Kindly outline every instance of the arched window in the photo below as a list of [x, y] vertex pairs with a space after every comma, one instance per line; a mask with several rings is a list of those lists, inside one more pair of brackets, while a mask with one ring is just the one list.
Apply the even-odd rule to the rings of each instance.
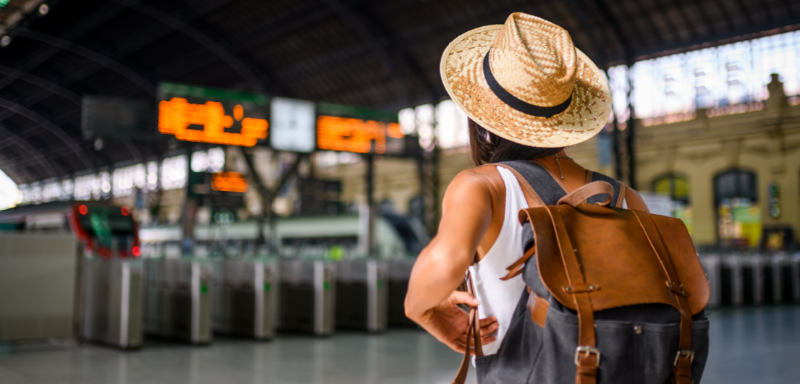
[[758, 204], [758, 190], [757, 175], [752, 172], [740, 169], [734, 169], [719, 174], [714, 177], [714, 200], [717, 211], [718, 233], [720, 244], [725, 247], [754, 248], [758, 246], [762, 235], [761, 213]]
[[671, 213], [673, 217], [680, 218], [685, 224], [690, 234], [693, 232], [693, 218], [690, 197], [690, 184], [686, 176], [673, 173], [669, 173], [656, 178], [652, 183], [652, 190], [655, 194], [669, 197], [672, 202]]
[[682, 203], [684, 205], [690, 205], [690, 187], [689, 182], [686, 176], [675, 174], [666, 174], [654, 180], [652, 184], [652, 189], [654, 193], [661, 195], [669, 196], [673, 201]]

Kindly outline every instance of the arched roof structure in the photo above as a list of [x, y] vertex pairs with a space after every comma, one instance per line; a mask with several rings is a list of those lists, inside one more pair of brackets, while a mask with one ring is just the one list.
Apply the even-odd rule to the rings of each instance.
[[438, 62], [444, 47], [459, 34], [482, 25], [503, 23], [509, 13], [519, 11], [541, 16], [568, 29], [576, 45], [603, 67], [698, 47], [795, 29], [800, 22], [800, 4], [779, 0], [591, 0], [537, 1], [503, 0], [380, 0], [48, 0], [49, 12], [43, 16], [37, 11], [41, 0], [13, 0], [0, 11], [0, 34], [11, 37], [10, 45], [0, 48], [0, 168], [19, 184], [113, 166], [119, 163], [152, 159], [169, 151], [166, 142], [108, 138], [100, 151], [82, 137], [79, 98], [85, 95], [103, 95], [155, 101], [156, 85], [161, 80], [392, 110], [440, 99], [447, 96], [439, 79]]

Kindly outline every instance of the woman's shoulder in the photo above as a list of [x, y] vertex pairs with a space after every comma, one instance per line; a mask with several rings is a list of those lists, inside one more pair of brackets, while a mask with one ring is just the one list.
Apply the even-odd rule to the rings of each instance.
[[505, 185], [502, 177], [498, 171], [496, 166], [490, 165], [485, 165], [474, 168], [461, 171], [452, 180], [447, 189], [447, 194], [488, 194], [495, 195], [499, 193], [505, 194]]

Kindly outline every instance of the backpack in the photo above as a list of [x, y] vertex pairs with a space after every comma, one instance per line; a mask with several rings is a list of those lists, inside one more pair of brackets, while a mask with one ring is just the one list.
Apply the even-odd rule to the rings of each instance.
[[[584, 186], [570, 193], [540, 165], [532, 161], [512, 161], [492, 165], [505, 167], [515, 174], [527, 196], [530, 207], [519, 212], [525, 255], [508, 268], [506, 280], [522, 274], [527, 287], [521, 296], [508, 331], [496, 355], [482, 356], [479, 333], [472, 324], [477, 324], [477, 311], [470, 307], [470, 324], [467, 335], [467, 351], [454, 384], [463, 384], [469, 368], [469, 344], [474, 343], [478, 383], [595, 384], [699, 384], [708, 354], [708, 320], [703, 313], [710, 295], [710, 287], [685, 226], [679, 219], [651, 214], [637, 199], [628, 199], [629, 209], [620, 209], [627, 187], [622, 183], [594, 172]], [[475, 288], [467, 281], [470, 294]]]

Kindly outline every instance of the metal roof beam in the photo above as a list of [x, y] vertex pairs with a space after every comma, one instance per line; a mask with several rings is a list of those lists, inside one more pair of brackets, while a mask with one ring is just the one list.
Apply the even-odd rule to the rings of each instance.
[[13, 32], [14, 34], [55, 46], [61, 49], [77, 54], [104, 66], [135, 84], [151, 96], [155, 96], [155, 85], [151, 82], [141, 76], [135, 71], [107, 56], [66, 40], [45, 34], [28, 30], [18, 30]]
[[263, 94], [267, 93], [260, 79], [240, 60], [227, 49], [216, 41], [205, 34], [194, 28], [182, 20], [143, 3], [137, 0], [113, 0], [118, 3], [136, 10], [180, 32], [191, 39], [201, 44], [212, 53], [218, 57], [235, 71], [257, 92]]
[[439, 93], [436, 88], [428, 77], [417, 59], [413, 57], [408, 48], [386, 25], [383, 21], [368, 8], [366, 4], [362, 2], [358, 8], [365, 17], [362, 19], [368, 21], [373, 30], [378, 30], [384, 37], [388, 39], [390, 47], [397, 51], [405, 65], [420, 82], [428, 95], [430, 102], [434, 102], [439, 98]]
[[733, 38], [761, 32], [772, 29], [779, 28], [791, 25], [800, 24], [800, 17], [792, 17], [772, 23], [768, 23], [749, 28], [730, 31], [698, 39], [694, 41], [689, 41], [680, 43], [654, 47], [643, 49], [633, 53], [634, 57], [654, 55], [661, 52], [675, 50], [685, 48], [689, 48], [696, 45], [715, 42], [721, 40]]
[[[59, 95], [79, 107], [83, 104], [80, 96], [69, 90], [57, 84], [44, 79], [37, 76], [0, 65], [0, 73], [10, 76], [14, 76], [22, 80], [38, 86], [44, 91]], [[142, 158], [140, 149], [131, 139], [123, 139], [122, 141], [133, 157], [138, 161]], [[4, 120], [3, 113], [0, 113], [0, 121]], [[53, 122], [59, 123], [62, 115]]]
[[72, 137], [51, 121], [37, 113], [21, 105], [6, 99], [0, 97], [0, 107], [4, 108], [29, 119], [48, 131], [66, 144], [82, 161], [87, 168], [93, 169], [94, 165], [85, 150]]
[[338, 0], [323, 0], [325, 4], [347, 24], [364, 42], [373, 52], [386, 69], [393, 80], [397, 89], [401, 96], [406, 102], [410, 102], [408, 89], [402, 78], [399, 74], [392, 58], [373, 35], [373, 34], [359, 19], [350, 9]]
[[730, 14], [725, 6], [722, 2], [714, 0], [710, 2], [717, 6], [720, 11], [721, 15], [720, 19], [724, 21], [727, 26], [732, 30], [736, 30], [736, 26], [734, 25]]
[[[21, 138], [15, 133], [0, 125], [0, 133], [8, 140], [12, 142], [38, 162], [39, 165], [44, 169], [45, 173], [48, 177], [55, 177], [56, 175], [55, 171], [56, 167], [35, 147], [30, 144], [25, 140]], [[26, 180], [26, 182], [31, 182], [31, 180]]]
[[[695, 2], [691, 0], [679, 0], [685, 15], [688, 16], [685, 11], [687, 5], [692, 5], [698, 10], [698, 14], [701, 16], [703, 24], [709, 29], [712, 34], [718, 33], [716, 28], [705, 7], [705, 3], [699, 2]], [[698, 37], [701, 35], [697, 27], [697, 33]]]
[[615, 37], [623, 48], [626, 61], [628, 61], [632, 52], [632, 47], [630, 42], [620, 28], [619, 23], [611, 13], [605, 0], [595, 0], [599, 13], [606, 21], [606, 25], [613, 33]]
[[[602, 70], [606, 70], [605, 54], [600, 45], [596, 37], [596, 33], [584, 11], [583, 6], [579, 4], [579, 0], [567, 0], [568, 5], [578, 20], [579, 24], [586, 35], [595, 54], [597, 65]], [[559, 3], [554, 3], [551, 5], [557, 7]]]
[[81, 105], [81, 97], [66, 88], [63, 87], [58, 84], [23, 71], [0, 65], [0, 74], [15, 78], [35, 85], [52, 94], [56, 94], [73, 103], [79, 106]]

